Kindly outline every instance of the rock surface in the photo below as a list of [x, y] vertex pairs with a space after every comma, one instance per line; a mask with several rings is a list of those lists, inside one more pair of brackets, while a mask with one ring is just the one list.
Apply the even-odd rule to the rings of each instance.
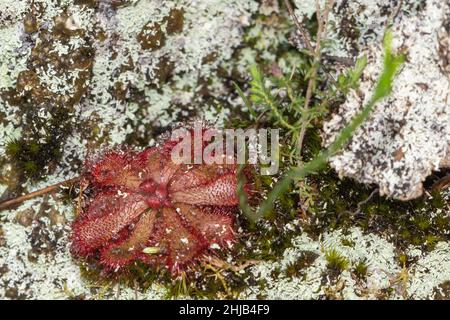
[[448, 70], [449, 15], [450, 5], [447, 1], [426, 1], [417, 13], [417, 1], [404, 1], [403, 7], [395, 17], [388, 14], [395, 11], [395, 6], [389, 1], [372, 1], [366, 6], [362, 6], [362, 1], [356, 1], [346, 5], [337, 3], [330, 29], [331, 37], [342, 32], [352, 33], [343, 29], [346, 17], [357, 8], [362, 8], [355, 27], [358, 32], [357, 38], [340, 40], [337, 45], [328, 50], [338, 55], [344, 53], [351, 56], [354, 47], [359, 56], [366, 55], [369, 61], [359, 90], [351, 92], [346, 101], [324, 126], [325, 145], [331, 143], [336, 135], [370, 98], [381, 67], [382, 55], [381, 40], [388, 21], [393, 20], [394, 47], [407, 55], [407, 61], [402, 67], [395, 80], [393, 94], [385, 101], [378, 104], [369, 120], [356, 132], [348, 146], [330, 161], [332, 167], [342, 176], [350, 177], [367, 184], [378, 184], [380, 194], [402, 200], [409, 200], [419, 197], [423, 192], [422, 182], [435, 170], [449, 166], [450, 116], [450, 76]]
[[[2, 198], [36, 190], [79, 174], [84, 156], [106, 145], [126, 143], [146, 146], [162, 131], [173, 122], [201, 114], [216, 119], [217, 114], [212, 102], [225, 102], [229, 108], [242, 107], [242, 103], [229, 91], [232, 72], [247, 74], [247, 66], [257, 63], [270, 66], [275, 61], [285, 74], [290, 74], [293, 65], [303, 65], [294, 47], [289, 53], [288, 36], [292, 30], [280, 1], [264, 0], [259, 9], [257, 1], [225, 0], [184, 1], [136, 0], [34, 0], [34, 8], [28, 0], [0, 0], [0, 193]], [[322, 183], [318, 211], [305, 219], [297, 216], [281, 227], [284, 232], [274, 242], [258, 244], [244, 240], [244, 249], [264, 257], [246, 269], [231, 273], [233, 279], [238, 278], [245, 286], [244, 290], [226, 296], [240, 299], [253, 298], [337, 298], [386, 299], [419, 298], [450, 298], [449, 233], [449, 214], [450, 192], [444, 192], [441, 198], [429, 199], [433, 206], [412, 208], [392, 205], [388, 210], [375, 202], [363, 217], [355, 215], [349, 223], [343, 210], [355, 208], [346, 199], [362, 189], [358, 184], [351, 190], [334, 177]], [[74, 260], [69, 251], [70, 224], [74, 217], [75, 201], [64, 201], [70, 191], [64, 190], [30, 200], [14, 208], [0, 212], [0, 299], [161, 299], [173, 296], [172, 287], [157, 280], [144, 289], [106, 283], [86, 276], [86, 266]], [[381, 41], [382, 29], [392, 9], [391, 1], [352, 1], [338, 1], [332, 19], [339, 33], [330, 31], [331, 45], [326, 49], [331, 54], [351, 57], [367, 52], [371, 61], [361, 88], [369, 94], [379, 68], [380, 46], [364, 47]], [[407, 18], [413, 28], [421, 28], [416, 17], [430, 22], [431, 31], [438, 30], [437, 24], [443, 17], [437, 1], [423, 8], [420, 1], [404, 1], [406, 6], [396, 19], [397, 31], [406, 31]], [[426, 47], [420, 66], [438, 53], [442, 59], [422, 70], [428, 82], [435, 75], [437, 80], [447, 77], [448, 55], [447, 29], [445, 23], [439, 32], [439, 52]], [[407, 93], [429, 105], [431, 101], [440, 102], [441, 96], [429, 97], [445, 84], [439, 83], [424, 91]], [[298, 16], [313, 17], [315, 0], [297, 1]], [[346, 119], [360, 107], [361, 102], [355, 96], [342, 107]], [[26, 148], [27, 159], [9, 159], [14, 155], [15, 139]], [[421, 52], [412, 41], [424, 39], [437, 46], [431, 35], [414, 34], [406, 43]], [[31, 177], [30, 161], [38, 160], [40, 177]], [[272, 232], [276, 227], [271, 222], [261, 226], [261, 232]], [[338, 271], [330, 261], [333, 254], [343, 269]], [[218, 277], [224, 273], [201, 274], [202, 279]], [[201, 298], [202, 291], [180, 297]], [[417, 64], [411, 62], [403, 70], [416, 70]], [[439, 137], [436, 150], [441, 150], [444, 138]], [[214, 298], [221, 298], [224, 291], [220, 283], [218, 293]], [[331, 138], [341, 121], [328, 133]], [[276, 252], [275, 258], [266, 258], [266, 247], [271, 256]], [[402, 110], [398, 100], [395, 109]], [[432, 159], [442, 157], [440, 151]], [[354, 17], [351, 21], [339, 17]], [[325, 192], [332, 195], [327, 201]]]
[[[50, 0], [18, 1], [5, 0], [0, 3], [0, 154], [11, 153], [7, 146], [11, 140], [26, 146], [33, 145], [30, 156], [17, 162], [10, 170], [23, 171], [30, 174], [17, 178], [22, 182], [29, 176], [43, 176], [50, 173], [59, 173], [61, 177], [76, 173], [86, 154], [106, 145], [110, 146], [127, 142], [147, 146], [152, 139], [174, 122], [188, 118], [207, 114], [211, 105], [208, 101], [220, 100], [224, 92], [224, 79], [217, 76], [217, 67], [230, 59], [234, 48], [242, 41], [243, 28], [248, 24], [251, 14], [257, 10], [256, 1], [177, 1], [143, 0], [80, 1], [76, 0], [54, 1]], [[203, 107], [193, 107], [194, 103]]]
[[[212, 101], [224, 100], [227, 70], [221, 70], [222, 78], [217, 75], [220, 66], [231, 60], [234, 50], [242, 41], [244, 27], [249, 25], [250, 17], [258, 8], [258, 2], [251, 0], [166, 1], [160, 0], [1, 0], [0, 8], [0, 200], [11, 198], [21, 193], [33, 191], [78, 175], [85, 157], [101, 148], [128, 143], [144, 147], [154, 142], [153, 138], [178, 121], [196, 116], [217, 119]], [[47, 197], [41, 197], [25, 203], [17, 209], [0, 213], [0, 298], [24, 298], [97, 297], [81, 278], [79, 267], [71, 258], [68, 248], [69, 225], [73, 217], [73, 207]], [[60, 222], [54, 224], [42, 212], [55, 211], [54, 218]], [[159, 297], [157, 293], [152, 292], [151, 297]]]

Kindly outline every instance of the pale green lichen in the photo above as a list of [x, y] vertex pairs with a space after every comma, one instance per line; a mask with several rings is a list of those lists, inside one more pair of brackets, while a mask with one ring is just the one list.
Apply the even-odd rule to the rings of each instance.
[[[338, 230], [323, 234], [322, 240], [314, 240], [303, 234], [292, 240], [292, 247], [285, 251], [281, 260], [276, 262], [264, 262], [252, 268], [250, 272], [255, 276], [254, 280], [261, 285], [252, 286], [242, 294], [242, 298], [253, 298], [262, 297], [270, 299], [316, 299], [325, 297], [342, 299], [373, 299], [382, 297], [391, 299], [414, 298], [433, 298], [434, 290], [441, 284], [450, 281], [449, 250], [448, 243], [444, 242], [439, 243], [434, 250], [426, 255], [419, 250], [420, 259], [407, 268], [408, 279], [402, 279], [402, 266], [397, 258], [396, 247], [386, 239], [373, 234], [364, 234], [360, 228], [352, 228], [345, 232]], [[331, 250], [335, 251], [348, 261], [348, 267], [336, 274], [328, 269], [327, 253]], [[306, 268], [297, 268], [297, 275], [293, 277], [286, 274], [287, 270], [298, 261], [304, 258], [305, 253], [317, 255]], [[363, 261], [365, 267], [365, 278], [357, 281], [356, 267]]]
[[[378, 67], [382, 52], [379, 45], [387, 27], [391, 25], [394, 33], [394, 47], [406, 55], [407, 59], [396, 80], [391, 98], [377, 107], [370, 120], [362, 127], [349, 144], [346, 149], [331, 159], [331, 166], [343, 177], [350, 177], [367, 184], [379, 184], [380, 194], [403, 200], [410, 200], [421, 196], [423, 192], [422, 182], [435, 171], [446, 167], [445, 160], [448, 155], [450, 117], [449, 112], [449, 76], [441, 71], [445, 58], [445, 52], [439, 53], [438, 47], [444, 47], [449, 34], [445, 30], [450, 12], [449, 2], [411, 0], [398, 2], [384, 0], [370, 1], [363, 0], [349, 1], [337, 0], [331, 9], [324, 51], [332, 56], [330, 62], [338, 61], [332, 68], [340, 69], [339, 57], [349, 64], [357, 56], [367, 56], [369, 60], [359, 89], [351, 92], [346, 97], [346, 101], [324, 125], [324, 141], [327, 146], [336, 134], [369, 97], [369, 93], [380, 70]], [[296, 13], [307, 20], [313, 18], [315, 1], [296, 1]], [[327, 1], [320, 1], [322, 8]], [[443, 31], [441, 41], [438, 36]]]
[[[0, 278], [0, 296], [12, 299], [23, 298], [46, 299], [127, 299], [135, 297], [145, 299], [161, 299], [166, 293], [166, 289], [154, 284], [145, 292], [136, 291], [128, 287], [123, 287], [119, 291], [117, 287], [108, 287], [104, 284], [91, 283], [82, 277], [79, 266], [73, 261], [68, 248], [68, 238], [70, 230], [68, 226], [63, 224], [53, 224], [48, 217], [42, 217], [35, 221], [29, 226], [20, 225], [14, 221], [18, 213], [30, 209], [36, 214], [40, 209], [40, 200], [36, 199], [25, 203], [16, 210], [3, 213], [2, 224], [6, 245], [0, 248], [0, 268], [7, 268]], [[37, 231], [41, 233], [37, 236], [42, 239], [48, 239], [48, 243], [44, 242], [39, 248], [45, 252], [38, 255], [36, 260], [29, 258], [33, 248], [32, 244], [32, 233]], [[58, 201], [50, 200], [48, 203], [52, 209], [62, 213], [61, 219], [70, 223], [72, 208], [63, 205]], [[45, 251], [49, 243], [51, 244], [51, 252]], [[42, 223], [41, 229], [36, 229], [39, 223]]]
[[[425, 299], [434, 298], [435, 290], [441, 285], [450, 280], [450, 246], [449, 242], [439, 242], [431, 253], [416, 255], [420, 258], [418, 260], [409, 271], [408, 292], [411, 298], [418, 299]], [[448, 292], [443, 292], [443, 294], [448, 294]]]
[[[33, 121], [55, 122], [58, 127], [71, 129], [61, 142], [61, 157], [51, 169], [45, 165], [50, 172], [40, 181], [21, 180], [13, 188], [24, 188], [29, 192], [63, 181], [80, 173], [85, 156], [104, 146], [123, 144], [127, 141], [136, 142], [129, 135], [141, 136], [146, 145], [151, 145], [156, 137], [152, 130], [168, 126], [181, 118], [194, 114], [208, 116], [209, 105], [197, 110], [191, 104], [201, 104], [202, 98], [195, 94], [202, 79], [211, 79], [207, 95], [220, 97], [224, 92], [223, 79], [218, 78], [216, 71], [220, 65], [231, 58], [235, 48], [242, 42], [243, 30], [258, 7], [257, 1], [216, 0], [196, 2], [188, 1], [135, 1], [115, 8], [111, 2], [101, 1], [98, 8], [76, 5], [74, 1], [35, 0], [33, 8], [27, 0], [0, 2], [0, 93], [11, 90], [22, 96], [29, 94], [16, 89], [18, 75], [33, 63], [40, 67], [28, 70], [35, 73], [39, 86], [28, 101], [33, 107], [11, 104], [7, 95], [0, 95], [0, 155], [4, 155], [5, 148], [9, 141], [19, 140], [23, 131], [30, 135], [30, 125], [26, 113], [31, 112]], [[125, 288], [118, 294], [111, 288], [92, 289], [92, 284], [82, 279], [78, 265], [71, 259], [68, 244], [73, 208], [47, 197], [41, 197], [24, 203], [15, 210], [2, 212], [0, 218], [5, 245], [0, 248], [0, 267], [7, 272], [1, 275], [0, 297], [15, 298], [128, 298], [138, 296], [144, 298], [161, 298], [168, 293], [156, 284], [144, 293]], [[64, 217], [65, 225], [54, 226], [45, 217], [33, 218], [33, 226], [19, 226], [14, 219], [18, 213], [31, 209], [36, 213], [47, 205]], [[144, 26], [161, 23], [161, 29], [165, 34], [165, 44], [156, 50], [145, 50], [137, 38]], [[182, 9], [184, 22], [182, 28], [178, 24], [170, 34], [167, 18], [174, 9]], [[36, 14], [37, 26], [34, 32], [27, 34], [24, 29], [24, 19], [26, 14]], [[54, 242], [51, 252], [46, 252], [48, 243], [33, 243], [32, 233], [41, 230], [49, 241]], [[16, 168], [5, 157], [0, 170], [8, 176], [13, 175]], [[40, 136], [54, 139], [47, 127], [37, 127]], [[36, 54], [31, 58], [32, 49], [42, 45], [49, 55]], [[74, 104], [61, 104], [57, 97], [74, 98]], [[54, 111], [65, 107], [65, 116], [56, 119]], [[50, 105], [37, 105], [41, 95], [50, 100]], [[118, 98], [115, 88], [124, 89], [126, 99]], [[0, 191], [8, 196], [10, 185], [1, 184]], [[38, 250], [37, 259], [28, 257], [30, 250]], [[64, 68], [59, 67], [64, 58], [71, 57]]]
[[[344, 233], [340, 230], [323, 234], [323, 239], [315, 241], [304, 234], [293, 239], [292, 246], [285, 251], [282, 259], [278, 262], [266, 262], [252, 268], [251, 273], [255, 275], [256, 281], [264, 283], [262, 287], [250, 287], [242, 296], [248, 298], [256, 298], [259, 294], [269, 299], [316, 299], [327, 296], [335, 290], [333, 298], [357, 299], [366, 298], [375, 298], [380, 291], [387, 288], [391, 285], [390, 280], [395, 278], [401, 269], [396, 260], [395, 247], [388, 241], [378, 236], [370, 234], [366, 235], [358, 228], [352, 228]], [[335, 270], [330, 271], [328, 267], [327, 254], [328, 250], [334, 250], [349, 262], [349, 268], [334, 275]], [[305, 268], [298, 270], [299, 275], [291, 278], [285, 274], [287, 269], [306, 253], [313, 253], [317, 256], [311, 264]], [[360, 261], [364, 261], [367, 266], [367, 277], [363, 282], [357, 283], [353, 280], [352, 271]], [[276, 271], [280, 272], [278, 276], [272, 275]], [[336, 279], [330, 280], [335, 275]], [[389, 298], [398, 297], [394, 295]]]
[[17, 54], [17, 49], [18, 51], [22, 44], [21, 34], [22, 36], [23, 28], [21, 24], [16, 23], [16, 24], [9, 26], [0, 26], [0, 39], [2, 39], [0, 46], [0, 89], [9, 88], [15, 83], [15, 80], [20, 72], [26, 69], [26, 60], [29, 50], [23, 54]]
[[[352, 58], [357, 55], [362, 47], [368, 44], [381, 43], [383, 32], [382, 27], [392, 22], [391, 14], [397, 10], [397, 2], [389, 0], [357, 0], [351, 1], [339, 0], [335, 0], [333, 7], [329, 14], [329, 20], [327, 34], [327, 40], [324, 46], [324, 51], [332, 55], [347, 58]], [[313, 20], [316, 9], [316, 0], [295, 0], [296, 13], [301, 19]], [[400, 10], [400, 14], [411, 15], [416, 15], [420, 9], [422, 0], [409, 0], [404, 2]], [[327, 0], [319, 0], [320, 8], [325, 8]]]
[[[305, 62], [292, 46], [288, 51], [289, 19], [286, 15], [257, 14], [258, 1], [167, 1], [161, 2], [142, 0], [114, 8], [104, 2], [96, 9], [75, 5], [72, 1], [34, 0], [46, 6], [40, 21], [42, 32], [53, 28], [55, 19], [65, 11], [70, 18], [68, 27], [85, 31], [85, 36], [53, 41], [50, 52], [65, 55], [85, 47], [94, 47], [91, 73], [84, 84], [87, 90], [74, 106], [74, 128], [63, 144], [63, 154], [51, 173], [38, 182], [21, 181], [21, 185], [31, 192], [79, 174], [84, 156], [106, 145], [121, 144], [125, 142], [152, 145], [159, 129], [164, 129], [180, 119], [188, 119], [194, 115], [222, 123], [243, 106], [241, 99], [230, 90], [229, 80], [235, 78], [235, 72], [245, 79], [248, 66], [256, 62], [266, 65], [277, 64], [285, 75], [290, 73], [295, 65], [299, 69]], [[448, 262], [448, 241], [440, 241], [433, 247], [425, 249], [421, 246], [411, 247], [406, 253], [407, 258], [413, 259], [410, 265], [399, 259], [399, 244], [381, 231], [371, 233], [355, 227], [348, 229], [339, 224], [325, 227], [315, 233], [304, 228], [296, 234], [302, 224], [299, 220], [291, 221], [282, 227], [282, 249], [263, 234], [274, 229], [271, 220], [260, 225], [262, 247], [249, 240], [241, 245], [256, 256], [268, 253], [270, 257], [239, 273], [246, 288], [237, 298], [317, 299], [322, 298], [371, 299], [376, 298], [433, 298], [437, 287], [450, 280]], [[137, 289], [117, 284], [107, 285], [86, 279], [69, 253], [69, 232], [74, 208], [58, 198], [42, 197], [25, 202], [16, 209], [0, 213], [4, 244], [0, 248], [0, 298], [160, 299], [170, 296], [170, 288], [155, 281], [148, 289]], [[29, 7], [27, 1], [7, 1], [0, 2], [0, 13], [15, 14], [6, 24], [0, 26], [0, 55], [0, 90], [14, 88], [18, 74], [26, 68], [31, 49], [39, 38], [39, 32], [25, 37], [23, 31], [23, 17]], [[144, 51], [137, 37], [145, 25], [159, 24], [163, 33], [169, 28], [166, 18], [174, 8], [183, 8], [183, 29], [165, 36], [164, 47]], [[23, 112], [0, 98], [0, 156], [8, 139], [20, 138], [23, 130], [21, 121]], [[74, 94], [74, 81], [79, 80], [79, 70], [66, 70], [58, 74], [54, 65], [37, 71], [41, 82], [54, 93]], [[357, 26], [364, 26], [372, 22], [383, 23], [386, 19], [378, 15], [357, 17]], [[335, 46], [327, 47], [328, 52], [350, 53], [350, 44], [339, 42]], [[22, 225], [16, 220], [29, 208], [32, 212], [32, 225]], [[311, 17], [311, 7], [305, 13], [302, 1], [297, 2], [299, 16]], [[330, 251], [346, 263], [330, 264]], [[2, 166], [1, 174], [11, 172], [11, 163]], [[228, 263], [235, 264], [234, 253], [225, 258]], [[368, 12], [374, 8], [371, 1], [357, 1], [367, 4]], [[116, 85], [125, 92], [125, 99], [120, 99], [121, 90], [113, 91]], [[46, 109], [38, 114], [44, 119], [49, 118]], [[201, 294], [219, 297], [205, 289]], [[197, 294], [177, 296], [196, 299]], [[349, 6], [355, 11], [359, 4], [352, 2]], [[150, 28], [145, 34], [156, 35], [155, 30]], [[0, 193], [6, 191], [7, 185], [0, 185]], [[203, 99], [202, 92], [206, 88], [208, 99]], [[332, 33], [332, 39], [342, 41]], [[341, 215], [337, 210], [329, 215]], [[163, 58], [170, 59], [161, 64]]]

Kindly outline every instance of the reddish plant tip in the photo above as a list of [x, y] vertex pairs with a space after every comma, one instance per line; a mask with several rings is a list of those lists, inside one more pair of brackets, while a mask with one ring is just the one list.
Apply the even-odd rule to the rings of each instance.
[[165, 267], [175, 274], [207, 255], [222, 250], [229, 250], [235, 240], [235, 215], [238, 210], [239, 199], [237, 193], [237, 165], [198, 164], [190, 165], [172, 163], [170, 152], [175, 145], [174, 141], [167, 140], [157, 147], [149, 148], [141, 152], [129, 151], [108, 151], [98, 158], [88, 163], [85, 175], [92, 191], [81, 212], [73, 223], [72, 242], [72, 253], [77, 257], [89, 257], [97, 259], [106, 271], [116, 271], [138, 260], [151, 265]]

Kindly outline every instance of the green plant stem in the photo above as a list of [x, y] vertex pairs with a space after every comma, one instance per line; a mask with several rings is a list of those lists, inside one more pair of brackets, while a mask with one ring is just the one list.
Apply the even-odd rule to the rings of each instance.
[[265, 101], [265, 102], [270, 108], [271, 110], [274, 114], [276, 118], [280, 123], [282, 126], [291, 131], [295, 131], [296, 129], [296, 127], [295, 127], [286, 121], [281, 114], [278, 109], [272, 98], [267, 96], [265, 93], [263, 97]]
[[342, 148], [348, 141], [351, 137], [353, 132], [367, 119], [376, 103], [381, 99], [374, 96], [361, 112], [354, 118], [350, 124], [343, 129], [333, 143], [329, 147], [329, 148], [323, 151], [313, 160], [299, 167], [294, 168], [288, 171], [280, 182], [278, 182], [274, 188], [269, 194], [267, 198], [263, 203], [260, 208], [258, 216], [263, 217], [269, 211], [277, 197], [282, 193], [287, 191], [292, 181], [303, 179], [306, 175], [319, 170], [327, 163], [328, 159]]
[[289, 170], [268, 195], [267, 199], [262, 203], [258, 211], [254, 213], [249, 209], [247, 204], [246, 195], [240, 193], [240, 205], [250, 220], [256, 221], [265, 216], [271, 209], [278, 196], [288, 190], [292, 181], [301, 179], [311, 173], [316, 172], [326, 164], [329, 158], [343, 148], [346, 143], [350, 140], [354, 133], [359, 127], [370, 115], [376, 104], [383, 99], [390, 95], [394, 78], [400, 65], [404, 62], [405, 57], [402, 55], [392, 55], [391, 47], [393, 35], [390, 29], [387, 29], [384, 39], [384, 67], [374, 92], [370, 100], [365, 106], [350, 122], [347, 126], [342, 129], [332, 144], [325, 150], [320, 152], [316, 158], [309, 162], [299, 167], [295, 167]]

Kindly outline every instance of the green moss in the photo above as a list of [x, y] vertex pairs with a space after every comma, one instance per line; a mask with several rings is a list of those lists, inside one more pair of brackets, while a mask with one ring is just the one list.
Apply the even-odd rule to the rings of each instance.
[[23, 167], [24, 171], [30, 176], [35, 176], [37, 173], [38, 168], [36, 163], [33, 161], [26, 161], [25, 163], [24, 161]]
[[298, 277], [303, 275], [305, 269], [312, 265], [317, 258], [318, 254], [308, 251], [304, 251], [297, 259], [294, 263], [289, 264], [286, 268], [285, 273], [286, 276], [291, 277]]
[[[367, 186], [361, 185], [350, 179], [340, 180], [333, 171], [331, 170], [313, 178], [310, 183], [315, 185], [317, 193], [313, 195], [313, 205], [309, 209], [310, 213], [316, 217], [315, 223], [302, 222], [302, 227], [311, 237], [315, 237], [327, 230], [339, 228], [345, 230], [349, 227], [357, 225], [368, 232], [378, 234], [382, 236], [387, 236], [401, 248], [406, 249], [410, 244], [417, 245], [427, 251], [433, 249], [436, 242], [445, 241], [450, 230], [450, 220], [445, 209], [449, 201], [440, 194], [430, 196], [425, 196], [417, 200], [405, 202], [388, 199], [377, 195], [366, 201], [374, 189]], [[365, 205], [357, 205], [365, 200]]]
[[363, 279], [366, 277], [367, 273], [368, 267], [366, 263], [365, 259], [361, 260], [354, 266], [353, 272], [359, 277], [357, 278]]
[[328, 268], [334, 271], [343, 271], [348, 269], [349, 267], [349, 263], [348, 259], [343, 256], [337, 251], [335, 249], [325, 250], [325, 258], [327, 262], [327, 268]]
[[430, 201], [432, 206], [436, 208], [444, 208], [448, 202], [446, 201], [440, 192], [436, 190], [432, 190], [431, 195], [430, 199], [429, 197], [429, 201]]
[[40, 151], [40, 147], [38, 143], [34, 141], [32, 141], [27, 145], [27, 149], [29, 153], [33, 155], [37, 155], [39, 152]]
[[408, 257], [405, 253], [401, 253], [400, 255], [399, 253], [398, 260], [400, 264], [401, 265], [405, 265], [408, 261]]
[[12, 140], [8, 142], [5, 149], [6, 155], [13, 158], [20, 154], [22, 148], [21, 144], [19, 140]]
[[352, 247], [352, 248], [357, 244], [353, 241], [348, 239], [342, 239], [341, 242], [343, 246]]
[[9, 142], [6, 147], [6, 154], [10, 162], [18, 173], [21, 180], [29, 179], [36, 180], [44, 176], [46, 172], [45, 167], [52, 161], [56, 161], [62, 155], [59, 144], [62, 142], [58, 141], [54, 141], [52, 136], [51, 135], [47, 136], [47, 141], [41, 142], [38, 137], [29, 139], [25, 137], [15, 140]]
[[153, 284], [157, 284], [165, 289], [165, 299], [172, 299], [181, 298], [188, 296], [197, 299], [211, 299], [224, 298], [233, 299], [237, 297], [239, 293], [247, 287], [245, 279], [250, 276], [245, 272], [242, 274], [226, 269], [222, 269], [203, 264], [194, 265], [185, 272], [175, 276], [171, 274], [164, 268], [160, 268], [152, 267], [138, 261], [117, 273], [106, 273], [102, 271], [102, 268], [95, 259], [89, 259], [80, 265], [81, 276], [98, 288], [103, 288], [110, 292], [110, 288], [116, 287], [117, 285], [134, 288], [138, 291], [146, 292]]

